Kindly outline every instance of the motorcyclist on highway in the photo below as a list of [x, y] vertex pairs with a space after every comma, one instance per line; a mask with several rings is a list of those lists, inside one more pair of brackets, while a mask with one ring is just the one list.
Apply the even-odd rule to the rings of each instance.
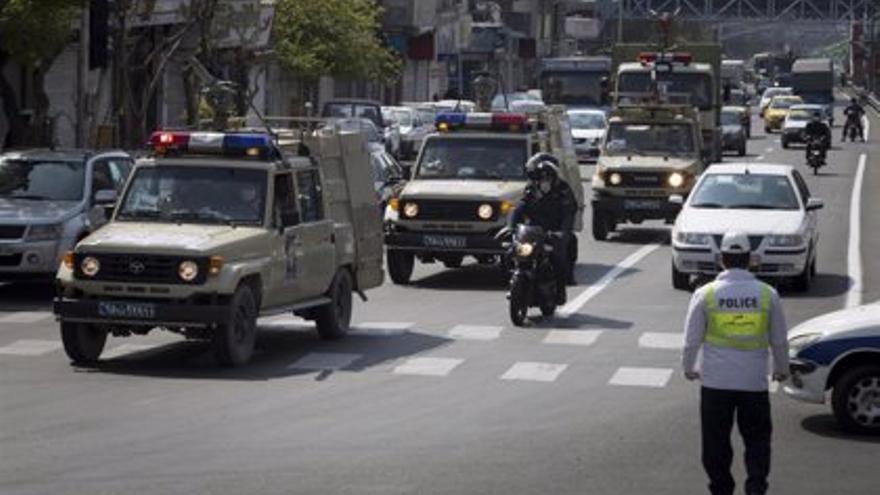
[[806, 126], [804, 130], [805, 134], [805, 142], [807, 143], [806, 152], [807, 161], [813, 149], [817, 147], [821, 150], [822, 161], [825, 161], [827, 150], [831, 142], [831, 133], [830, 129], [822, 120], [821, 112], [817, 111], [811, 115], [811, 120]]
[[573, 227], [578, 207], [576, 198], [570, 186], [559, 177], [559, 162], [554, 156], [547, 153], [537, 153], [527, 162], [526, 167], [528, 182], [523, 198], [516, 206], [510, 218], [509, 226], [513, 229], [518, 225], [524, 223], [540, 226], [547, 232], [551, 233], [549, 241], [553, 247], [552, 260], [557, 279], [557, 302], [562, 305], [565, 300], [565, 283], [573, 284], [573, 269], [568, 251], [573, 233]]
[[846, 118], [842, 136], [842, 141], [846, 140], [850, 126], [855, 126], [858, 132], [858, 136], [863, 143], [865, 141], [864, 136], [862, 122], [862, 117], [864, 116], [865, 112], [863, 108], [858, 102], [858, 98], [852, 98], [850, 105], [844, 109], [844, 114]]

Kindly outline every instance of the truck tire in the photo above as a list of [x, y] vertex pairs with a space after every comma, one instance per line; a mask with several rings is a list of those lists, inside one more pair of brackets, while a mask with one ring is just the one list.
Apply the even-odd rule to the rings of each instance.
[[672, 284], [674, 289], [681, 290], [690, 290], [690, 278], [689, 274], [682, 272], [678, 270], [672, 261], [671, 268], [671, 274]]
[[327, 294], [331, 299], [330, 303], [315, 309], [317, 334], [324, 340], [334, 340], [342, 338], [348, 333], [352, 314], [352, 294], [353, 286], [351, 277], [347, 269], [340, 269], [336, 275]]
[[67, 355], [74, 364], [82, 364], [89, 365], [97, 362], [104, 348], [107, 337], [107, 332], [98, 328], [94, 325], [82, 323], [61, 322], [61, 335], [64, 348]]
[[595, 240], [600, 241], [606, 240], [609, 232], [609, 226], [610, 222], [608, 218], [607, 214], [598, 209], [593, 209], [592, 218], [592, 233]]
[[389, 275], [393, 283], [399, 285], [407, 285], [410, 281], [414, 266], [415, 258], [413, 254], [405, 251], [395, 250], [387, 250], [387, 262]]
[[880, 366], [874, 365], [866, 365], [852, 368], [844, 373], [833, 385], [832, 400], [832, 407], [835, 418], [840, 427], [846, 431], [861, 434], [880, 434], [880, 409], [872, 405], [874, 399], [880, 392]]
[[240, 285], [229, 301], [227, 320], [215, 329], [212, 344], [214, 355], [219, 364], [232, 367], [246, 364], [252, 357], [256, 341], [258, 312], [252, 290], [248, 285]]

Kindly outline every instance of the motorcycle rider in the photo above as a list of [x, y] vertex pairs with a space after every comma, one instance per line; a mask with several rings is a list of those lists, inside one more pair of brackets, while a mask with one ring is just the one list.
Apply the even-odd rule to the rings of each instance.
[[553, 155], [546, 153], [537, 153], [529, 159], [526, 165], [526, 171], [528, 182], [524, 195], [513, 211], [508, 225], [514, 230], [517, 225], [525, 223], [542, 227], [546, 232], [551, 233], [548, 240], [553, 248], [551, 259], [557, 279], [557, 304], [565, 304], [565, 284], [574, 284], [573, 275], [573, 267], [568, 252], [573, 232], [573, 227], [578, 207], [576, 198], [570, 186], [559, 177], [559, 162]]
[[862, 118], [865, 113], [864, 108], [858, 104], [858, 99], [854, 97], [851, 100], [851, 104], [844, 109], [844, 114], [846, 117], [846, 123], [845, 121], [842, 137], [842, 142], [845, 142], [850, 126], [856, 126], [860, 140], [865, 143], [862, 122]]
[[806, 126], [804, 130], [805, 134], [806, 148], [806, 157], [808, 161], [813, 148], [818, 146], [821, 152], [823, 163], [826, 157], [827, 150], [831, 142], [831, 130], [822, 120], [821, 112], [816, 111], [811, 115], [811, 120]]

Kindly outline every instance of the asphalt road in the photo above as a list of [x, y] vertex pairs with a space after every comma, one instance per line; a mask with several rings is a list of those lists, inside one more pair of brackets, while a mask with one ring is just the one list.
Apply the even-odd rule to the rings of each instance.
[[[70, 367], [49, 310], [51, 291], [44, 287], [0, 286], [0, 493], [11, 494], [472, 494], [691, 494], [707, 492], [699, 459], [698, 386], [684, 380], [678, 368], [682, 321], [690, 294], [670, 288], [668, 226], [647, 223], [600, 243], [583, 234], [580, 243], [579, 286], [570, 290], [569, 300], [587, 300], [569, 316], [516, 330], [508, 322], [502, 274], [491, 268], [472, 266], [450, 271], [436, 265], [419, 266], [412, 287], [383, 286], [355, 309], [356, 332], [342, 342], [321, 343], [311, 329], [291, 318], [263, 319], [258, 353], [250, 366], [234, 370], [216, 368], [206, 346], [165, 334], [109, 341], [104, 361], [96, 370]], [[880, 300], [880, 260], [871, 256], [880, 246], [880, 119], [872, 117], [871, 143], [838, 145], [829, 155], [831, 165], [817, 178], [804, 172], [813, 194], [826, 200], [820, 215], [819, 276], [808, 294], [782, 293], [790, 325], [845, 306], [850, 282], [847, 259], [851, 193], [860, 155], [867, 154], [861, 220], [864, 301]], [[875, 494], [880, 439], [848, 436], [837, 431], [827, 407], [796, 403], [779, 392], [772, 395], [775, 430], [771, 494]], [[747, 161], [803, 165], [803, 149], [781, 150], [777, 135], [765, 136], [757, 119]]]

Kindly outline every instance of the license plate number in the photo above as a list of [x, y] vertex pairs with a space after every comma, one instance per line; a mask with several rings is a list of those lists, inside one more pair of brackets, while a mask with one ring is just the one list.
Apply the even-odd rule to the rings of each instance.
[[466, 238], [458, 236], [448, 236], [426, 235], [423, 238], [423, 243], [425, 247], [434, 248], [466, 248]]
[[156, 308], [154, 304], [146, 303], [105, 302], [98, 302], [98, 314], [100, 317], [113, 319], [140, 320], [151, 320], [156, 318]]
[[643, 210], [659, 210], [661, 206], [660, 200], [637, 200], [629, 199], [624, 201], [624, 209]]

